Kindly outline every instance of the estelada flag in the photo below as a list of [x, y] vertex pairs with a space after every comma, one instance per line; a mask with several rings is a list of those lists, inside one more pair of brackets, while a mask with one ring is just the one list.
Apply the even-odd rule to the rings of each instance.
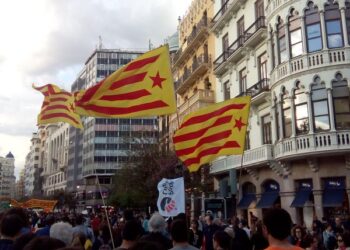
[[245, 96], [232, 99], [203, 108], [186, 116], [180, 127], [175, 133], [173, 137], [173, 141], [177, 155], [188, 168], [190, 172], [197, 171], [201, 165], [213, 161], [216, 157], [224, 155], [238, 155], [243, 153], [250, 106], [250, 96]]
[[112, 118], [113, 117], [143, 117], [175, 113], [176, 107], [173, 80], [171, 70], [168, 46], [163, 46], [146, 53], [121, 68], [96, 85], [83, 92], [76, 93], [76, 106], [78, 114], [87, 116]]
[[73, 126], [77, 128], [83, 128], [83, 126], [79, 115], [75, 113], [75, 98], [71, 93], [61, 89], [57, 86], [52, 84], [48, 84], [41, 87], [35, 87], [33, 84], [33, 88], [41, 92], [45, 96], [37, 121], [38, 125], [40, 124], [44, 124], [62, 122], [66, 122]]

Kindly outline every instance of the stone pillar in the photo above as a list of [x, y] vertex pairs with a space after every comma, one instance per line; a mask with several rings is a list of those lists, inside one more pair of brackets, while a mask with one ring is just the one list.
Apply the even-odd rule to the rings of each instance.
[[321, 28], [322, 40], [323, 50], [328, 49], [327, 44], [327, 40], [326, 27], [324, 19], [324, 12], [322, 9], [320, 12], [320, 16]]
[[292, 191], [292, 193], [289, 193], [291, 190], [287, 193], [281, 193], [281, 207], [287, 211], [290, 215], [291, 217], [293, 222], [296, 223], [297, 221], [297, 215], [296, 210], [294, 207], [290, 207], [290, 206], [293, 201], [295, 197], [295, 195]]
[[279, 122], [278, 120], [279, 124], [279, 131], [280, 139], [284, 138], [283, 137], [283, 123], [282, 114], [283, 116], [282, 107], [282, 101], [280, 101], [278, 102], [278, 106], [279, 118], [278, 116]]
[[288, 28], [289, 26], [287, 21], [284, 28], [285, 28], [285, 38], [286, 46], [287, 60], [290, 60], [291, 58], [290, 43], [289, 32], [289, 28]]
[[295, 137], [296, 135], [296, 119], [295, 110], [294, 97], [294, 93], [292, 97], [289, 97], [291, 109], [292, 131], [291, 137]]
[[324, 215], [324, 213], [322, 203], [322, 190], [315, 190], [313, 191], [314, 199], [314, 205], [315, 213], [318, 219], [321, 220], [321, 219]]
[[310, 92], [305, 92], [305, 93], [307, 96], [307, 104], [308, 112], [309, 128], [309, 134], [313, 134], [314, 132], [313, 114], [313, 112], [311, 96]]
[[276, 31], [274, 32], [273, 33], [273, 38], [272, 38], [274, 41], [274, 51], [275, 59], [274, 57], [275, 62], [275, 66], [276, 66], [280, 63], [278, 58], [279, 58], [278, 42], [278, 32]]
[[271, 140], [272, 138], [272, 143], [276, 142], [278, 140], [277, 135], [276, 119], [275, 110], [277, 107], [277, 105], [273, 106], [270, 110], [271, 126], [272, 137]]
[[333, 105], [332, 90], [331, 88], [327, 88], [328, 103], [329, 109], [329, 113], [330, 125], [331, 131], [335, 131], [335, 125], [334, 112]]
[[341, 11], [341, 14], [342, 28], [344, 40], [344, 46], [348, 46], [349, 45], [348, 40], [348, 36], [346, 24], [347, 20], [346, 22], [345, 9], [343, 6], [340, 11]]
[[307, 39], [305, 25], [305, 19], [303, 18], [301, 18], [301, 30], [302, 34], [303, 48], [302, 48], [303, 50], [303, 54], [306, 54], [307, 52]]

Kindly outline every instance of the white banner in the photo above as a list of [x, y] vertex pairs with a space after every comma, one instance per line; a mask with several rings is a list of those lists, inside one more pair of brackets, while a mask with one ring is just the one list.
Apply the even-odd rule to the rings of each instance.
[[159, 212], [161, 215], [166, 217], [175, 216], [181, 213], [185, 213], [185, 198], [184, 185], [184, 181], [183, 177], [175, 179], [167, 179], [163, 178], [158, 184], [159, 197], [158, 198], [157, 204]]

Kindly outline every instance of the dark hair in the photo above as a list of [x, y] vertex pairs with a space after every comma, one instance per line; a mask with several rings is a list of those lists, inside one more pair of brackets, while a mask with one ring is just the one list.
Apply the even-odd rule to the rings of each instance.
[[206, 216], [211, 220], [209, 221], [213, 221], [214, 217], [213, 219], [213, 215], [209, 214], [206, 214]]
[[161, 250], [163, 249], [161, 245], [159, 243], [145, 240], [140, 240], [142, 241], [137, 241], [135, 245], [131, 248], [129, 249], [132, 250]]
[[53, 238], [51, 238], [47, 236], [43, 236], [32, 239], [26, 246], [25, 246], [23, 250], [54, 250], [65, 247], [65, 243], [63, 241]]
[[81, 214], [77, 216], [75, 221], [77, 225], [82, 225], [84, 221], [84, 219], [83, 214], [82, 216]]
[[345, 233], [339, 235], [341, 236], [345, 246], [348, 247], [350, 247], [350, 234], [349, 232], [345, 232]]
[[224, 249], [228, 249], [230, 248], [231, 238], [225, 231], [219, 230], [221, 231], [216, 231], [213, 236], [213, 240], [217, 242], [220, 247]]
[[171, 227], [171, 233], [172, 239], [176, 242], [187, 242], [188, 238], [187, 232], [187, 228], [186, 221], [177, 219], [179, 220], [173, 220]]
[[140, 224], [137, 220], [134, 219], [132, 220], [127, 221], [123, 229], [122, 234], [122, 238], [129, 241], [136, 241], [142, 234], [142, 228]]
[[11, 215], [5, 215], [5, 217], [3, 217], [1, 221], [0, 230], [1, 234], [5, 236], [12, 237], [16, 236], [24, 225], [23, 221], [18, 215], [14, 214], [9, 214]]
[[35, 235], [31, 233], [26, 233], [28, 234], [24, 234], [17, 238], [16, 239], [14, 242], [12, 249], [13, 250], [23, 250], [23, 249], [31, 240], [35, 238]]
[[292, 226], [292, 222], [291, 218], [289, 214], [286, 210], [278, 208], [274, 208], [269, 210], [268, 210], [263, 217], [263, 224], [265, 225], [268, 232], [272, 237], [279, 240], [283, 240], [287, 238], [290, 234]]
[[23, 227], [28, 226], [29, 224], [29, 219], [28, 215], [24, 209], [23, 208], [15, 207], [17, 208], [12, 208], [5, 213], [5, 217], [7, 215], [11, 215], [15, 214], [15, 215], [19, 216], [19, 217], [23, 222]]
[[126, 221], [134, 219], [134, 215], [132, 210], [125, 210], [123, 214], [123, 216]]

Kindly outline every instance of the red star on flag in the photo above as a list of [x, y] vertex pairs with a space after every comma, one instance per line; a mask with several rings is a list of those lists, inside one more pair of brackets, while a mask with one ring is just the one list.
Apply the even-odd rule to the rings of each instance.
[[154, 77], [150, 76], [151, 80], [152, 78], [153, 83], [152, 88], [156, 86], [160, 87], [162, 90], [162, 83], [165, 79], [166, 81], [166, 78], [161, 78], [159, 74], [159, 70], [156, 75], [157, 76], [152, 76]]
[[241, 130], [241, 128], [246, 125], [246, 124], [242, 122], [242, 117], [240, 117], [239, 120], [235, 119], [235, 124], [234, 128], [236, 128], [237, 127], [240, 132]]

